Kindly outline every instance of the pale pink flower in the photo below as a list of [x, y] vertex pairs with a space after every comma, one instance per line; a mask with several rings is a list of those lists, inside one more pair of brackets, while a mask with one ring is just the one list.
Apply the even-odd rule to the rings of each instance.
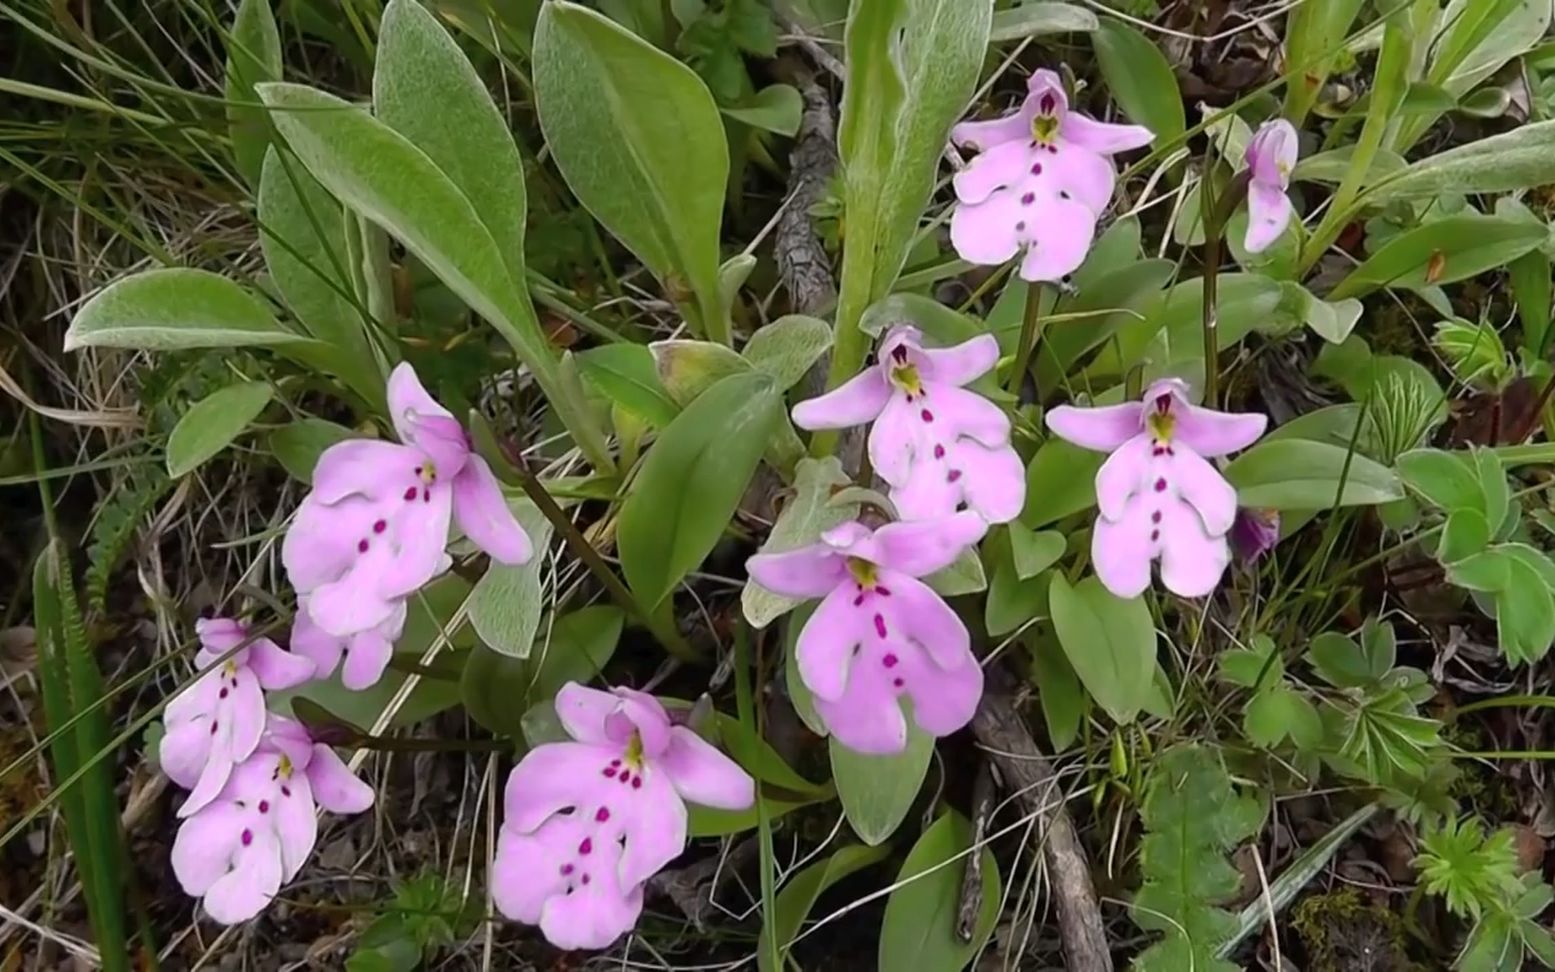
[[1230, 559], [1226, 536], [1237, 513], [1237, 493], [1209, 460], [1247, 447], [1261, 436], [1268, 422], [1265, 415], [1224, 413], [1189, 404], [1184, 381], [1163, 378], [1146, 389], [1143, 401], [1091, 408], [1061, 406], [1047, 413], [1047, 425], [1058, 436], [1084, 448], [1112, 453], [1097, 474], [1095, 482], [1099, 514], [1093, 535], [1092, 560], [1099, 579], [1117, 597], [1132, 598], [1150, 586], [1152, 562], [1159, 559], [1166, 588], [1186, 598], [1207, 595], [1216, 587]]
[[1025, 470], [1010, 442], [1010, 422], [1004, 411], [980, 395], [961, 387], [993, 368], [1000, 354], [996, 339], [985, 334], [949, 348], [923, 348], [919, 330], [908, 324], [892, 328], [881, 343], [877, 362], [832, 391], [794, 406], [793, 422], [805, 429], [835, 429], [873, 422], [867, 443], [873, 470], [890, 486], [890, 497], [903, 519], [925, 519], [951, 515], [964, 504], [990, 523], [1006, 523], [1019, 515], [1025, 500]]
[[958, 202], [950, 223], [951, 240], [960, 257], [977, 264], [1000, 265], [1024, 251], [1018, 274], [1027, 281], [1058, 281], [1080, 266], [1093, 240], [1097, 219], [1109, 206], [1116, 178], [1110, 155], [1147, 145], [1155, 136], [1142, 126], [1103, 123], [1071, 110], [1059, 76], [1052, 70], [1039, 70], [1028, 79], [1028, 95], [1017, 112], [993, 121], [959, 123], [950, 134], [956, 144], [982, 153], [953, 178]]
[[608, 693], [568, 682], [556, 696], [556, 712], [573, 742], [543, 744], [530, 751], [511, 772], [505, 790], [505, 811], [491, 876], [493, 903], [508, 918], [538, 926], [549, 942], [562, 949], [602, 949], [634, 926], [643, 906], [643, 883], [684, 851], [687, 838], [687, 802], [725, 809], [746, 809], [755, 802], [754, 782], [743, 769], [688, 728], [673, 724], [661, 704], [650, 695], [620, 687]]
[[375, 626], [347, 636], [338, 636], [326, 631], [316, 623], [308, 609], [310, 595], [299, 595], [289, 646], [292, 651], [311, 660], [316, 666], [315, 678], [328, 678], [341, 666], [341, 682], [348, 689], [359, 691], [370, 687], [379, 681], [393, 656], [394, 644], [403, 632], [407, 616], [405, 600], [396, 601], [394, 610], [387, 619]]
[[234, 619], [216, 618], [196, 621], [196, 631], [202, 645], [194, 661], [205, 673], [168, 703], [164, 715], [165, 733], [159, 745], [159, 764], [170, 779], [191, 792], [178, 813], [186, 817], [210, 803], [226, 784], [234, 766], [248, 758], [259, 744], [267, 720], [263, 691], [291, 688], [314, 677], [313, 662], [283, 650], [268, 638], [258, 638], [216, 667], [215, 662], [247, 637], [245, 626]]
[[819, 543], [786, 552], [754, 555], [746, 562], [750, 577], [763, 587], [793, 598], [824, 598], [801, 632], [796, 647], [798, 670], [814, 696], [817, 714], [839, 742], [862, 753], [893, 753], [903, 751], [908, 733], [899, 698], [909, 697], [917, 726], [938, 737], [956, 732], [970, 721], [983, 691], [983, 671], [971, 651], [968, 631], [957, 615], [921, 578], [951, 564], [963, 550], [981, 540], [988, 527], [981, 517], [968, 511], [935, 520], [892, 523], [873, 531], [859, 522], [845, 523], [823, 533]]
[[187, 895], [201, 897], [207, 914], [224, 925], [251, 919], [266, 907], [284, 883], [294, 878], [312, 852], [317, 834], [316, 805], [337, 813], [358, 813], [373, 804], [373, 790], [357, 779], [329, 746], [313, 742], [305, 728], [293, 721], [271, 713], [260, 746], [236, 767], [216, 798], [182, 822], [173, 845], [171, 859], [174, 873]]
[[408, 364], [401, 363], [390, 376], [387, 398], [396, 432], [404, 444], [364, 439], [347, 440], [324, 451], [314, 471], [312, 492], [303, 501], [282, 545], [282, 558], [292, 584], [300, 594], [310, 595], [309, 614], [319, 627], [336, 636], [347, 636], [382, 626], [404, 607], [400, 602], [444, 568], [450, 520], [455, 519], [469, 539], [499, 562], [518, 565], [532, 556], [531, 543], [508, 508], [494, 474], [482, 458], [471, 451], [469, 439], [456, 419], [429, 396]]
[[1262, 124], [1248, 144], [1245, 155], [1250, 177], [1247, 193], [1248, 209], [1248, 224], [1244, 242], [1245, 249], [1251, 253], [1261, 252], [1276, 241], [1284, 232], [1293, 214], [1293, 207], [1287, 193], [1291, 174], [1297, 160], [1299, 148], [1297, 131], [1291, 123], [1283, 119], [1273, 119]]

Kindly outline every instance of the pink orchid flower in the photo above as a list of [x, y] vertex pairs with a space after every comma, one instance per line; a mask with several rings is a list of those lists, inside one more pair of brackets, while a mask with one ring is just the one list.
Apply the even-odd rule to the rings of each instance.
[[159, 745], [159, 762], [167, 776], [180, 786], [192, 791], [179, 811], [180, 817], [193, 814], [216, 798], [226, 784], [234, 766], [246, 760], [258, 746], [267, 721], [263, 691], [291, 688], [314, 677], [313, 662], [283, 650], [268, 638], [258, 638], [216, 667], [215, 662], [247, 637], [245, 625], [233, 619], [215, 618], [196, 621], [196, 631], [202, 645], [194, 661], [205, 674], [169, 702], [164, 715], [165, 733]]
[[1142, 402], [1090, 408], [1061, 406], [1047, 413], [1047, 425], [1056, 435], [1084, 448], [1112, 453], [1097, 474], [1095, 482], [1099, 514], [1093, 535], [1092, 558], [1098, 577], [1111, 592], [1122, 598], [1136, 597], [1150, 585], [1152, 561], [1160, 559], [1165, 587], [1184, 597], [1206, 596], [1216, 587], [1230, 558], [1226, 536], [1237, 514], [1237, 492], [1208, 460], [1248, 447], [1262, 435], [1268, 422], [1265, 415], [1225, 413], [1192, 405], [1186, 398], [1186, 384], [1179, 379], [1162, 379], [1147, 388]]
[[293, 652], [311, 660], [316, 667], [315, 678], [328, 678], [341, 666], [341, 683], [348, 689], [360, 691], [375, 685], [381, 678], [393, 656], [393, 646], [402, 634], [407, 617], [407, 609], [404, 600], [396, 601], [394, 610], [386, 620], [375, 626], [348, 636], [338, 636], [326, 631], [315, 622], [309, 610], [310, 595], [300, 595], [289, 646]]
[[1287, 193], [1291, 174], [1297, 160], [1299, 147], [1297, 131], [1291, 123], [1283, 119], [1273, 119], [1262, 124], [1247, 146], [1245, 157], [1250, 176], [1248, 188], [1248, 224], [1244, 242], [1245, 249], [1251, 253], [1261, 252], [1274, 243], [1285, 231], [1293, 214], [1293, 207]]
[[1281, 520], [1278, 510], [1266, 509], [1240, 508], [1237, 513], [1235, 521], [1229, 535], [1229, 540], [1232, 551], [1241, 562], [1249, 565], [1254, 564], [1276, 546], [1280, 538]]
[[326, 632], [344, 637], [384, 625], [403, 607], [399, 602], [445, 568], [449, 521], [455, 518], [469, 539], [499, 562], [518, 565], [533, 555], [530, 541], [508, 508], [493, 472], [481, 457], [473, 453], [462, 425], [427, 393], [411, 367], [403, 362], [390, 376], [387, 395], [395, 429], [403, 444], [365, 439], [347, 440], [326, 450], [315, 467], [312, 492], [303, 501], [282, 545], [282, 559], [297, 593], [310, 595], [310, 618]]
[[492, 897], [498, 909], [509, 918], [539, 927], [549, 942], [561, 949], [602, 949], [634, 926], [643, 906], [643, 883], [684, 851], [687, 838], [687, 802], [725, 809], [748, 809], [755, 801], [754, 781], [743, 769], [687, 727], [672, 724], [662, 705], [650, 695], [621, 687], [607, 693], [569, 682], [556, 696], [556, 711], [573, 742], [543, 744], [530, 751], [511, 772], [505, 790], [505, 812], [492, 873]]
[[971, 651], [968, 631], [954, 611], [920, 578], [947, 566], [985, 534], [988, 525], [969, 510], [934, 520], [891, 523], [873, 531], [859, 522], [845, 523], [823, 533], [819, 543], [782, 553], [753, 555], [746, 564], [755, 582], [778, 593], [797, 598], [824, 598], [801, 632], [796, 647], [798, 668], [804, 683], [814, 694], [817, 714], [837, 740], [855, 751], [880, 754], [902, 752], [908, 736], [899, 698], [907, 695], [918, 727], [939, 737], [958, 731], [971, 720], [983, 690], [983, 671]]
[[996, 339], [983, 335], [946, 349], [923, 348], [918, 328], [900, 324], [885, 335], [877, 362], [832, 391], [794, 406], [794, 423], [810, 430], [843, 428], [874, 421], [868, 440], [869, 458], [876, 473], [891, 486], [890, 498], [904, 520], [949, 516], [964, 504], [990, 523], [1009, 522], [1019, 514], [1025, 501], [1025, 469], [1010, 443], [1010, 421], [1002, 409], [963, 386], [993, 368], [1000, 354]]
[[182, 822], [172, 848], [171, 861], [176, 876], [187, 895], [203, 898], [204, 910], [221, 924], [233, 924], [255, 917], [299, 871], [313, 850], [317, 834], [316, 804], [336, 813], [349, 814], [363, 811], [373, 803], [373, 790], [357, 778], [329, 746], [313, 742], [303, 725], [271, 713], [261, 744], [246, 760], [237, 765], [216, 799]]
[[958, 201], [950, 223], [951, 240], [960, 257], [977, 264], [1000, 265], [1024, 251], [1018, 274], [1027, 281], [1058, 281], [1080, 266], [1093, 240], [1097, 219], [1109, 206], [1116, 178], [1110, 155], [1147, 145], [1155, 136], [1142, 126], [1103, 123], [1071, 110], [1059, 76], [1051, 70], [1037, 70], [1028, 81], [1028, 95], [1017, 112], [993, 121], [959, 123], [950, 134], [956, 144], [981, 153], [952, 180]]

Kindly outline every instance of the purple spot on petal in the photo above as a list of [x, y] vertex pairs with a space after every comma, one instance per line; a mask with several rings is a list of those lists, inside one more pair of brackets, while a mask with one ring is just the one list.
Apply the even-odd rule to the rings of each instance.
[[611, 778], [615, 776], [617, 771], [612, 767], [607, 767], [602, 771], [602, 775], [607, 778]]
[[934, 457], [939, 460], [945, 456], [945, 447], [941, 444], [936, 444], [934, 448]]
[[601, 807], [597, 810], [595, 820], [602, 823], [608, 821], [610, 814], [607, 807]]
[[258, 806], [258, 811], [262, 814], [267, 813], [269, 808], [269, 804], [267, 800], [261, 800]]
[[243, 829], [241, 836], [241, 841], [244, 846], [250, 846], [253, 840], [253, 832], [249, 829]]
[[421, 494], [423, 502], [430, 502], [430, 492], [429, 488], [422, 488]]
[[931, 411], [927, 409], [923, 409], [920, 414], [921, 420], [926, 423], [931, 423], [934, 421], [934, 417]]
[[642, 785], [642, 778], [640, 775], [632, 778], [632, 787], [635, 789], [640, 789]]
[[374, 533], [380, 534], [384, 532], [387, 525], [385, 520], [379, 518], [373, 525], [373, 529]]
[[891, 595], [891, 591], [883, 586], [877, 586], [875, 589], [878, 594], [884, 597], [887, 597]]
[[1023, 194], [1020, 201], [1022, 205], [1031, 205], [1035, 199], [1035, 194], [1032, 192], [1028, 192]]
[[904, 680], [899, 677], [893, 679], [893, 683], [894, 687], [898, 688], [902, 688], [904, 685]]
[[861, 606], [864, 600], [864, 594], [858, 594], [853, 601], [854, 607]]
[[418, 491], [416, 487], [412, 486], [405, 491], [403, 498], [407, 501], [411, 501], [415, 499]]
[[1152, 530], [1150, 536], [1152, 542], [1159, 540], [1160, 534], [1160, 530]]
[[622, 761], [619, 757], [611, 760], [609, 765], [612, 767], [618, 767], [621, 765]]
[[360, 540], [357, 546], [358, 551], [365, 554], [369, 548], [369, 541], [365, 538]]
[[1041, 175], [1043, 170], [1042, 164], [1039, 162], [1033, 164], [1030, 171], [1031, 171], [1032, 175]]
[[874, 615], [874, 625], [878, 636], [884, 638], [888, 635], [884, 619], [882, 615], [878, 613]]
[[282, 796], [290, 798], [291, 794], [289, 787], [283, 786], [281, 789]]
[[1044, 94], [1039, 101], [1041, 111], [1045, 114], [1050, 114], [1054, 112], [1056, 105], [1056, 101], [1050, 92]]
[[952, 469], [947, 474], [947, 482], [954, 483], [960, 479], [962, 475], [962, 471], [958, 469]]
[[215, 735], [218, 730], [218, 720], [213, 720], [211, 724], [210, 731], [210, 735]]
[[582, 874], [580, 879], [582, 884], [586, 885], [590, 883], [590, 875], [586, 873]]
[[1071, 198], [1070, 193], [1066, 190], [1060, 190], [1059, 194], [1060, 198], [1067, 201]]
[[623, 770], [619, 778], [619, 782], [623, 784], [630, 782], [633, 778], [631, 774], [625, 770]]
[[898, 657], [893, 653], [888, 653], [883, 658], [882, 663], [887, 668], [895, 667], [899, 661]]
[[1158, 510], [1153, 512], [1151, 518], [1152, 523], [1160, 523], [1163, 515], [1161, 511]]
[[226, 699], [229, 694], [229, 689], [224, 687], [219, 691], [219, 699]]
[[560, 872], [562, 876], [567, 876], [573, 873], [574, 869], [574, 865], [570, 863], [561, 865]]
[[1167, 487], [1167, 481], [1163, 478], [1159, 478], [1155, 481], [1154, 488], [1155, 492], [1164, 492]]
[[1026, 228], [1026, 223], [1023, 221], [1018, 221], [1015, 225], [1015, 230], [1017, 233], [1024, 232]]
[[579, 846], [578, 851], [580, 855], [586, 855], [592, 852], [592, 843], [591, 838], [585, 837]]

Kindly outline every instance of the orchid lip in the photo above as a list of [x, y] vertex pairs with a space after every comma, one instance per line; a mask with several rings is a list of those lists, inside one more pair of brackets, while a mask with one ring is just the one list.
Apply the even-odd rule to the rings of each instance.
[[847, 557], [847, 568], [860, 587], [873, 588], [878, 583], [878, 566], [872, 562], [858, 557]]

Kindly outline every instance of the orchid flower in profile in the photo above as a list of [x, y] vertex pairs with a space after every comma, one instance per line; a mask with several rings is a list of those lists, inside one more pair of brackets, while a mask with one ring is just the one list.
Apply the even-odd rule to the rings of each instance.
[[511, 919], [537, 926], [549, 942], [561, 949], [602, 949], [634, 926], [643, 906], [643, 883], [684, 851], [687, 839], [687, 802], [725, 809], [746, 809], [755, 803], [754, 781], [742, 768], [687, 727], [673, 724], [662, 705], [650, 695], [621, 687], [606, 693], [569, 682], [556, 696], [556, 713], [573, 741], [538, 745], [515, 766], [505, 786], [505, 811], [493, 867], [491, 893], [498, 910]]
[[1084, 448], [1112, 453], [1095, 477], [1099, 516], [1093, 535], [1092, 560], [1099, 579], [1113, 594], [1127, 599], [1140, 595], [1151, 583], [1151, 563], [1160, 559], [1162, 580], [1168, 589], [1184, 597], [1205, 596], [1215, 589], [1230, 559], [1227, 537], [1237, 514], [1237, 492], [1208, 460], [1246, 448], [1262, 435], [1268, 422], [1265, 415], [1224, 413], [1188, 403], [1185, 383], [1178, 379], [1161, 379], [1146, 389], [1142, 402], [1087, 408], [1060, 406], [1047, 413], [1047, 426], [1060, 437]]
[[1060, 79], [1054, 71], [1038, 70], [1028, 80], [1028, 94], [1017, 112], [997, 120], [959, 123], [950, 134], [956, 145], [980, 152], [953, 180], [958, 203], [951, 219], [950, 238], [960, 257], [976, 264], [998, 265], [1022, 253], [1019, 275], [1027, 281], [1058, 281], [1079, 267], [1092, 243], [1098, 219], [1110, 203], [1116, 178], [1110, 155], [1147, 145], [1155, 135], [1142, 126], [1103, 123], [1071, 110]]
[[191, 792], [178, 813], [185, 817], [203, 808], [221, 792], [235, 766], [249, 758], [259, 744], [267, 722], [263, 691], [291, 688], [314, 677], [313, 662], [283, 650], [268, 638], [258, 638], [216, 666], [218, 659], [248, 638], [245, 626], [234, 619], [214, 618], [196, 621], [196, 631], [202, 646], [194, 662], [205, 673], [168, 703], [164, 718], [166, 731], [159, 744], [159, 762], [167, 777]]
[[174, 873], [187, 895], [202, 898], [206, 913], [224, 925], [252, 919], [269, 904], [284, 883], [294, 878], [313, 850], [317, 834], [316, 805], [336, 813], [351, 814], [367, 809], [373, 803], [373, 790], [359, 780], [329, 746], [314, 742], [301, 724], [271, 713], [261, 742], [252, 754], [235, 768], [216, 798], [181, 823], [170, 855]]
[[795, 648], [800, 677], [815, 696], [815, 709], [828, 730], [845, 746], [863, 753], [897, 753], [906, 747], [907, 729], [899, 698], [909, 698], [918, 727], [938, 737], [955, 732], [970, 722], [983, 691], [983, 672], [970, 647], [969, 632], [954, 611], [921, 578], [947, 566], [965, 549], [981, 540], [988, 527], [981, 517], [967, 510], [941, 519], [892, 523], [873, 530], [858, 522], [847, 522], [823, 533], [819, 543], [786, 552], [754, 555], [746, 562], [750, 577], [763, 587], [791, 597], [823, 599], [802, 630]]
[[917, 328], [902, 324], [889, 331], [881, 344], [877, 362], [832, 391], [794, 406], [793, 421], [804, 429], [839, 429], [873, 421], [868, 440], [869, 457], [875, 472], [891, 486], [890, 498], [904, 520], [949, 516], [965, 505], [991, 523], [1007, 523], [1020, 513], [1025, 501], [1025, 469], [1010, 442], [1010, 422], [1004, 411], [980, 395], [961, 387], [993, 368], [1000, 356], [997, 341], [988, 334], [945, 349], [924, 348]]
[[322, 454], [313, 473], [313, 489], [300, 506], [282, 545], [282, 560], [298, 595], [308, 595], [310, 619], [326, 632], [343, 637], [383, 626], [404, 609], [401, 601], [446, 567], [449, 521], [456, 520], [470, 540], [500, 563], [516, 565], [532, 556], [531, 543], [509, 509], [490, 466], [472, 450], [463, 426], [426, 392], [410, 365], [402, 362], [390, 376], [387, 396], [395, 429], [403, 444], [358, 438], [336, 444]]
[[393, 656], [394, 644], [402, 634], [407, 617], [407, 609], [404, 600], [395, 601], [395, 608], [388, 618], [377, 625], [347, 636], [337, 636], [321, 628], [313, 619], [309, 609], [310, 595], [299, 595], [289, 646], [293, 652], [311, 660], [316, 667], [315, 678], [329, 678], [339, 666], [341, 670], [341, 682], [348, 689], [359, 692], [379, 682]]
[[1274, 509], [1239, 508], [1229, 538], [1232, 551], [1239, 561], [1250, 565], [1255, 563], [1275, 547], [1280, 538], [1281, 522], [1279, 511]]
[[1294, 210], [1288, 192], [1290, 178], [1298, 157], [1299, 148], [1297, 131], [1291, 123], [1283, 119], [1273, 119], [1262, 124], [1248, 144], [1245, 155], [1250, 177], [1247, 194], [1249, 220], [1243, 246], [1249, 253], [1258, 253], [1268, 248], [1282, 235], [1289, 224]]

